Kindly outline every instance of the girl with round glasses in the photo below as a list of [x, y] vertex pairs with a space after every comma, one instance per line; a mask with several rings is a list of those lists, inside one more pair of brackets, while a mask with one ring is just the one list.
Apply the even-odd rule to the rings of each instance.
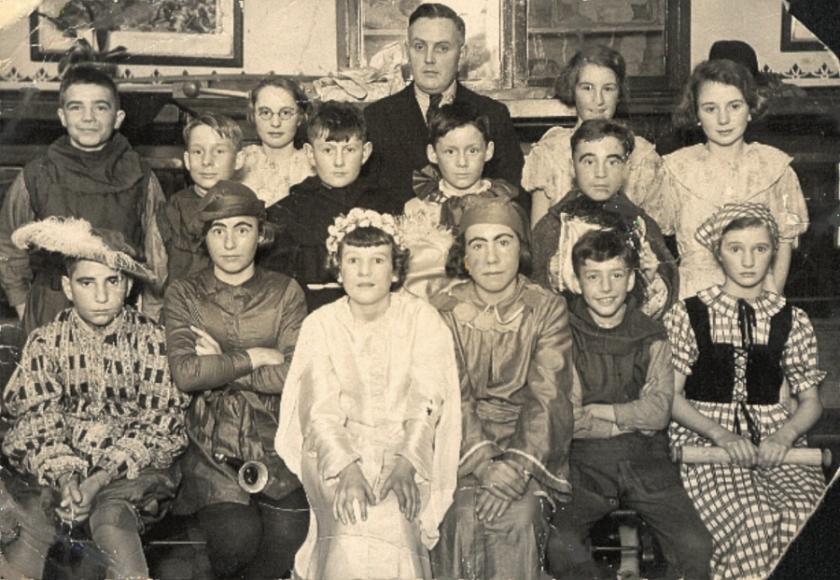
[[297, 147], [301, 142], [296, 138], [304, 121], [309, 102], [304, 92], [295, 82], [285, 78], [266, 78], [251, 91], [248, 117], [254, 124], [261, 143], [243, 148], [244, 164], [241, 174], [241, 181], [252, 189], [267, 207], [288, 196], [290, 187], [302, 181], [314, 173], [301, 147]]

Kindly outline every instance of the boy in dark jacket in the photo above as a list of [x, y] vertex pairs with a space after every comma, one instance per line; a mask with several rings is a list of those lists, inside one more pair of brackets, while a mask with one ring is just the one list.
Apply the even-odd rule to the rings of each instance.
[[242, 130], [234, 120], [226, 116], [213, 113], [205, 113], [191, 120], [183, 129], [184, 153], [184, 164], [193, 182], [191, 186], [172, 195], [158, 216], [158, 223], [168, 256], [168, 267], [167, 286], [176, 280], [185, 278], [211, 266], [210, 258], [204, 246], [203, 224], [197, 217], [207, 193], [222, 181], [230, 180], [243, 165], [242, 144]]
[[290, 195], [268, 209], [268, 219], [277, 229], [277, 239], [274, 251], [262, 265], [292, 275], [305, 287], [309, 312], [340, 297], [343, 293], [339, 285], [334, 283], [326, 265], [328, 228], [336, 217], [358, 207], [394, 214], [400, 213], [402, 208], [396, 202], [374, 192], [363, 179], [359, 179], [362, 167], [372, 153], [372, 144], [366, 140], [366, 126], [361, 113], [351, 103], [325, 102], [316, 111], [307, 125], [307, 142], [303, 147], [317, 174], [290, 188]]

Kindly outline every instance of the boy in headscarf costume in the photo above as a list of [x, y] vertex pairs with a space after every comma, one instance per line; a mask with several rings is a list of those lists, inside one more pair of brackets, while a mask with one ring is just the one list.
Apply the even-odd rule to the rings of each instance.
[[569, 499], [568, 452], [572, 434], [571, 375], [571, 338], [567, 309], [563, 298], [529, 281], [519, 270], [528, 266], [528, 230], [522, 210], [508, 200], [475, 198], [469, 200], [461, 220], [461, 234], [453, 249], [450, 264], [459, 267], [458, 275], [470, 278], [438, 295], [434, 301], [454, 336], [461, 381], [463, 436], [455, 502], [441, 527], [441, 539], [432, 556], [435, 578], [540, 578], [547, 526], [543, 513], [544, 501]]
[[[88, 520], [94, 541], [106, 553], [109, 577], [149, 576], [138, 531], [163, 516], [179, 482], [170, 466], [187, 444], [183, 418], [187, 400], [170, 381], [164, 330], [149, 318], [123, 303], [134, 279], [155, 282], [150, 269], [134, 260], [135, 251], [117, 231], [93, 229], [86, 220], [54, 217], [22, 226], [11, 237], [21, 250], [32, 246], [63, 256], [68, 271], [62, 279], [63, 292], [74, 305], [60, 313], [54, 321], [32, 331], [24, 349], [21, 363], [4, 390], [3, 405], [16, 421], [3, 440], [3, 452], [20, 473], [5, 481], [20, 511], [20, 537], [3, 549], [12, 570], [0, 571], [2, 577], [40, 577], [47, 551], [55, 536], [54, 510], [62, 521], [75, 526]], [[29, 477], [38, 485], [24, 485]]]

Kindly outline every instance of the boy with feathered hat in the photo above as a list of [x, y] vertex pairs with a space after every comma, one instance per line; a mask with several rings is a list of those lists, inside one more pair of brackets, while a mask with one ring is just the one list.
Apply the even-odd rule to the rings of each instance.
[[56, 523], [88, 526], [92, 537], [106, 557], [107, 577], [149, 577], [138, 530], [161, 517], [178, 484], [170, 466], [187, 444], [183, 416], [188, 399], [171, 383], [163, 327], [123, 303], [135, 279], [154, 281], [150, 269], [135, 260], [135, 251], [120, 232], [92, 228], [86, 220], [53, 217], [18, 228], [11, 239], [21, 249], [33, 247], [64, 257], [66, 272], [60, 281], [63, 292], [72, 305], [51, 322], [34, 330], [27, 340], [20, 365], [3, 391], [3, 408], [15, 421], [3, 440], [2, 450], [15, 470], [3, 470], [3, 484], [12, 494], [4, 496], [18, 519], [17, 533], [3, 539], [5, 562], [0, 562], [1, 577], [41, 577], [46, 553], [56, 536]]

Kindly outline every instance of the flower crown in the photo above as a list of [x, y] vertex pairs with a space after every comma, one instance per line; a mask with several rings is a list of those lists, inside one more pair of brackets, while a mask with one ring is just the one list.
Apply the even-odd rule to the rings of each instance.
[[348, 214], [336, 217], [333, 225], [329, 226], [326, 244], [327, 251], [332, 254], [337, 254], [341, 242], [347, 234], [358, 228], [371, 227], [379, 229], [392, 236], [397, 246], [404, 248], [403, 242], [396, 219], [390, 214], [362, 208], [352, 208]]

